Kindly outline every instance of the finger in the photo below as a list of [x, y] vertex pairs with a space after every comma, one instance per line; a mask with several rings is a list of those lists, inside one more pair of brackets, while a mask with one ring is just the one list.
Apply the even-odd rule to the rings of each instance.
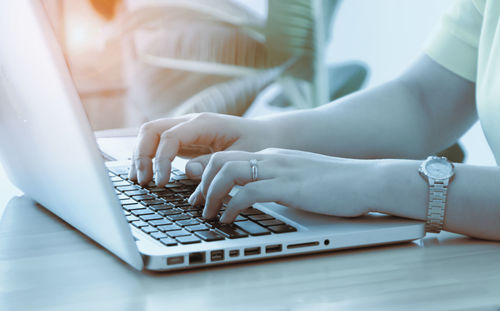
[[207, 130], [202, 122], [192, 119], [187, 121], [180, 123], [161, 134], [155, 156], [156, 160], [156, 175], [158, 176], [157, 185], [160, 186], [164, 186], [169, 181], [170, 173], [171, 163], [180, 150], [183, 145], [192, 145], [197, 143], [205, 138], [203, 135]]
[[[129, 174], [128, 176], [129, 180], [136, 181], [137, 181], [137, 174], [135, 165], [134, 160], [131, 161], [131, 166], [129, 170]], [[132, 160], [133, 158], [134, 158], [133, 156]]]
[[200, 188], [199, 185], [198, 185], [195, 190], [191, 195], [188, 200], [188, 203], [192, 205], [193, 206], [199, 205], [203, 203], [203, 197], [201, 194]]
[[[213, 153], [213, 151], [209, 154], [205, 154], [201, 156], [196, 157], [188, 161], [185, 168], [186, 173], [189, 178], [197, 180], [201, 179], [203, 173], [208, 164]], [[236, 151], [240, 150], [241, 151], [245, 149], [236, 142], [224, 151]]]
[[211, 156], [211, 154], [207, 154], [209, 155], [203, 155], [195, 158], [188, 161], [185, 168], [185, 171], [187, 175], [190, 179], [194, 179], [197, 180], [201, 179], [203, 173], [206, 167], [207, 166]]
[[200, 185], [201, 189], [201, 192], [206, 199], [207, 195], [208, 189], [213, 179], [217, 174], [222, 167], [225, 162], [232, 161], [237, 161], [241, 160], [248, 161], [253, 158], [255, 158], [255, 154], [247, 152], [239, 151], [225, 151], [212, 154], [210, 160], [203, 173]]
[[[251, 171], [251, 167], [249, 161], [231, 161], [225, 163], [213, 179], [210, 185], [206, 196], [204, 212], [203, 216], [206, 218], [212, 218], [216, 216], [222, 205], [224, 198], [227, 197], [231, 190], [236, 185], [244, 185], [253, 181]], [[275, 171], [273, 168], [266, 165], [266, 161], [262, 161], [258, 164], [266, 174], [259, 175], [259, 180], [263, 180], [273, 178]]]
[[136, 176], [136, 178], [141, 185], [149, 183], [153, 179], [152, 160], [156, 152], [160, 137], [160, 133], [181, 121], [178, 119], [163, 119], [146, 123], [142, 126], [139, 132], [137, 144], [133, 155], [132, 164], [135, 172], [130, 173], [131, 176]]
[[225, 211], [220, 220], [223, 223], [229, 223], [233, 222], [240, 212], [246, 209], [256, 203], [273, 202], [280, 201], [280, 188], [277, 179], [267, 179], [265, 180], [261, 180], [249, 183], [239, 189], [239, 190], [231, 199], [228, 203]]

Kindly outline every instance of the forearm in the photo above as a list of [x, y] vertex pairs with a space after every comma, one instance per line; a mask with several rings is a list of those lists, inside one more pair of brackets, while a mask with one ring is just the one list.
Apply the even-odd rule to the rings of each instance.
[[455, 142], [476, 120], [474, 84], [452, 73], [426, 56], [422, 56], [401, 76], [376, 88], [356, 93], [314, 110], [298, 111], [277, 116], [270, 119], [273, 124], [271, 132], [276, 133], [273, 147], [278, 147], [304, 150], [336, 156], [358, 158], [421, 158], [444, 149]]
[[[445, 212], [444, 230], [479, 238], [495, 240], [500, 240], [500, 192], [498, 188], [498, 181], [500, 177], [500, 169], [496, 167], [488, 167], [457, 164], [455, 170], [455, 176], [448, 189], [448, 200]], [[369, 187], [379, 188], [374, 191], [373, 205], [371, 210], [388, 214], [425, 221], [427, 216], [428, 198], [428, 186], [426, 182], [417, 172], [421, 161], [403, 160], [381, 160], [376, 169], [380, 182]]]
[[426, 116], [414, 91], [407, 85], [397, 79], [376, 88], [354, 94], [319, 108], [311, 110], [293, 112], [276, 117], [273, 121], [276, 132], [281, 133], [278, 147], [302, 150], [342, 157], [359, 158], [407, 157], [425, 156], [427, 151], [424, 147], [428, 133], [425, 120]]

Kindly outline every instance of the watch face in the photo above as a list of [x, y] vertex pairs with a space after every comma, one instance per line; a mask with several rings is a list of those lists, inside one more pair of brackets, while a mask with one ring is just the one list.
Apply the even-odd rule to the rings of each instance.
[[425, 170], [428, 176], [433, 178], [436, 179], [445, 179], [450, 178], [453, 174], [453, 165], [446, 160], [441, 158], [432, 158], [425, 166]]

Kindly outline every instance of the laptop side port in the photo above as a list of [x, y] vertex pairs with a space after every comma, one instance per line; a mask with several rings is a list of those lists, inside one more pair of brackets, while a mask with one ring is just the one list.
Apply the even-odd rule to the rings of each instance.
[[216, 251], [211, 251], [211, 262], [220, 261], [224, 260], [224, 250], [214, 250]]
[[280, 244], [276, 244], [278, 245], [270, 245], [266, 246], [265, 251], [267, 253], [272, 253], [281, 252], [282, 250], [282, 245]]
[[201, 264], [205, 263], [205, 253], [203, 252], [194, 252], [189, 254], [189, 264], [192, 265]]
[[240, 252], [239, 250], [230, 250], [229, 253], [229, 257], [238, 257]]
[[251, 248], [245, 248], [244, 251], [244, 255], [247, 256], [256, 255], [260, 254], [261, 250], [260, 247], [253, 247]]
[[316, 242], [310, 242], [294, 244], [291, 244], [286, 247], [289, 249], [293, 249], [306, 247], [310, 247], [319, 245], [319, 242], [315, 241]]
[[180, 264], [184, 263], [184, 256], [174, 256], [176, 257], [171, 257], [167, 258], [167, 265], [173, 265]]

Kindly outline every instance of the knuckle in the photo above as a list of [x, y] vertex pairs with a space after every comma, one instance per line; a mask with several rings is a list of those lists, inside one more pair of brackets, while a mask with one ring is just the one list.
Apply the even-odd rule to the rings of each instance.
[[214, 113], [206, 112], [202, 112], [195, 115], [192, 120], [195, 121], [206, 121], [212, 119], [214, 117]]
[[213, 165], [218, 166], [222, 165], [224, 162], [223, 157], [224, 159], [224, 153], [222, 152], [217, 152], [213, 153], [210, 160], [213, 164]]
[[234, 170], [235, 166], [236, 163], [232, 162], [227, 162], [223, 164], [220, 170], [220, 174], [223, 176], [230, 176]]
[[160, 139], [163, 140], [170, 139], [174, 137], [174, 135], [173, 131], [169, 130], [164, 132], [160, 135]]
[[279, 148], [275, 148], [271, 147], [272, 148], [267, 148], [260, 151], [259, 153], [270, 154], [275, 154], [279, 152]]
[[141, 125], [139, 133], [142, 134], [150, 133], [154, 131], [155, 129], [155, 122], [153, 121], [149, 121], [151, 122], [147, 122]]

